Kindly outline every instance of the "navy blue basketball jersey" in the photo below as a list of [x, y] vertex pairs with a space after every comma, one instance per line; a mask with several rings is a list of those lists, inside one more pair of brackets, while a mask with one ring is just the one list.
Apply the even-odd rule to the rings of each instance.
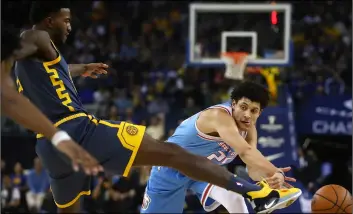
[[54, 60], [47, 62], [39, 61], [35, 59], [25, 59], [17, 61], [14, 68], [15, 72], [17, 88], [19, 92], [24, 94], [33, 103], [53, 122], [58, 120], [71, 114], [85, 111], [80, 100], [76, 89], [73, 83], [69, 70], [68, 65], [63, 57], [52, 42], [53, 46], [58, 53], [58, 57]]

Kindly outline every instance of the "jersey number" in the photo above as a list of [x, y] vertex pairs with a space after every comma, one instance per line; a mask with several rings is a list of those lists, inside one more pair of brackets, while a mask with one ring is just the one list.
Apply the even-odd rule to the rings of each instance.
[[215, 160], [220, 163], [223, 164], [224, 164], [228, 161], [233, 159], [232, 158], [228, 158], [224, 153], [225, 152], [219, 151], [217, 152], [212, 154], [207, 157], [210, 160]]

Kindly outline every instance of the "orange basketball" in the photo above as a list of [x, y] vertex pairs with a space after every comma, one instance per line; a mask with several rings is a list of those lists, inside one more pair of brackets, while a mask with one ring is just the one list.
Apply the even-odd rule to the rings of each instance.
[[352, 197], [348, 190], [347, 190], [343, 187], [338, 185], [330, 184], [332, 185], [327, 185], [320, 188], [315, 194], [313, 198], [311, 203], [311, 207], [312, 213], [352, 213]]

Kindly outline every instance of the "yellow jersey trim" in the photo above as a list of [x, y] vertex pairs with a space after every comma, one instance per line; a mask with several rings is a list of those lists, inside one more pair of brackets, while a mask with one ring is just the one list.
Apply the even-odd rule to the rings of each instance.
[[[118, 137], [120, 141], [124, 147], [128, 145], [132, 147], [132, 154], [126, 167], [124, 171], [123, 176], [126, 177], [129, 175], [130, 171], [135, 159], [141, 144], [143, 140], [144, 134], [145, 136], [146, 127], [132, 124], [125, 122], [120, 123], [121, 127], [118, 132]], [[131, 127], [136, 129], [137, 131], [136, 133], [132, 133], [129, 130]]]
[[52, 40], [50, 40], [51, 43], [56, 51], [59, 53], [59, 51]]
[[100, 119], [99, 124], [105, 125], [109, 127], [116, 128], [118, 129], [117, 134], [117, 136], [120, 142], [123, 146], [125, 148], [131, 151], [132, 151], [132, 153], [123, 173], [123, 176], [126, 177], [128, 176], [137, 154], [143, 139], [145, 133], [146, 127], [144, 126], [135, 125], [130, 123], [124, 122], [119, 123], [121, 124], [113, 124], [107, 121], [101, 120]]
[[58, 208], [66, 208], [72, 206], [81, 196], [86, 195], [91, 195], [91, 190], [87, 190], [89, 191], [81, 191], [74, 199], [69, 202], [65, 204], [58, 204], [55, 200], [54, 198], [54, 201]]
[[[70, 116], [64, 118], [55, 123], [54, 126], [57, 127], [63, 124], [64, 123], [77, 118], [82, 117], [88, 117], [93, 123], [98, 124], [98, 123], [97, 119], [93, 119], [93, 116], [89, 115], [88, 115], [85, 113], [76, 113], [78, 114], [74, 114]], [[45, 136], [41, 134], [37, 134], [36, 137], [37, 138], [41, 138]]]
[[20, 94], [23, 90], [23, 88], [21, 83], [19, 79], [18, 78], [17, 76], [16, 78], [16, 82], [18, 91]]
[[72, 102], [68, 92], [65, 92], [66, 90], [65, 86], [62, 80], [60, 80], [58, 72], [55, 68], [50, 68], [50, 66], [52, 66], [60, 62], [61, 58], [61, 57], [60, 53], [59, 56], [55, 59], [51, 61], [47, 62], [43, 62], [43, 65], [45, 69], [48, 74], [52, 74], [49, 77], [53, 87], [54, 87], [55, 90], [59, 99], [60, 99], [62, 104], [67, 107], [71, 112], [75, 111], [75, 109], [71, 106], [70, 105]]

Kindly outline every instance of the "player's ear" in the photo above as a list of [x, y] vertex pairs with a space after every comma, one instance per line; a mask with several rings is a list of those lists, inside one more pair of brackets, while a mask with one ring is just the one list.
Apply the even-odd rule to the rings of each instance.
[[237, 102], [234, 100], [232, 100], [232, 102], [231, 107], [235, 107]]
[[45, 24], [50, 28], [52, 28], [54, 23], [54, 21], [52, 17], [48, 17], [44, 19]]

